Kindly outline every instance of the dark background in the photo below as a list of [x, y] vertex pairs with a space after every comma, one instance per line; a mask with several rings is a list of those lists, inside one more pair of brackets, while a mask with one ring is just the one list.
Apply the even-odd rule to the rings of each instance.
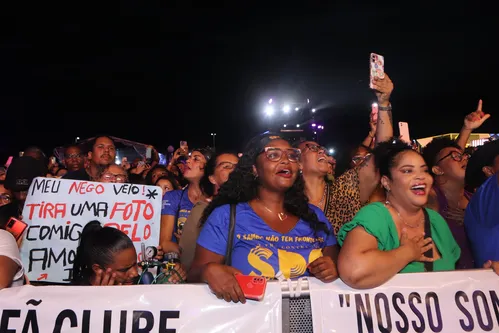
[[[367, 135], [370, 105], [375, 99], [368, 87], [368, 54], [375, 52], [385, 56], [385, 69], [395, 83], [393, 98], [394, 121], [409, 121], [412, 138], [417, 138], [449, 132], [458, 132], [467, 113], [474, 111], [479, 98], [484, 99], [484, 110], [493, 114], [479, 132], [495, 132], [499, 121], [497, 97], [497, 24], [496, 12], [475, 2], [466, 4], [456, 2], [386, 5], [376, 2], [369, 3], [341, 2], [335, 6], [293, 9], [266, 6], [225, 9], [166, 8], [164, 2], [156, 1], [89, 4], [70, 2], [47, 4], [16, 3], [2, 6], [0, 64], [1, 156], [14, 154], [30, 145], [39, 145], [49, 153], [52, 148], [74, 141], [76, 136], [83, 138], [104, 133], [158, 146], [178, 145], [179, 140], [188, 140], [190, 147], [212, 144], [211, 132], [217, 132], [217, 148], [238, 149], [251, 136], [265, 129], [263, 109], [269, 97], [307, 99], [320, 109], [315, 116], [327, 127], [320, 143], [337, 149], [340, 158]], [[305, 119], [290, 119], [291, 124]]]

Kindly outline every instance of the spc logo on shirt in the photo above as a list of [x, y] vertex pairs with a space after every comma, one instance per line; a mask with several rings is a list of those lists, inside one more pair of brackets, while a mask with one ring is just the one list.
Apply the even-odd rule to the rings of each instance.
[[[296, 278], [304, 275], [307, 269], [308, 264], [316, 260], [317, 258], [322, 257], [322, 249], [312, 249], [308, 256], [308, 260], [301, 254], [296, 252], [290, 252], [282, 249], [274, 249], [263, 247], [259, 245], [250, 250], [247, 259], [249, 265], [258, 271], [251, 271], [250, 275], [274, 278], [276, 273], [273, 267], [268, 261], [272, 260], [276, 250], [277, 250], [278, 267], [279, 267], [285, 278]], [[302, 254], [306, 255], [306, 252]]]

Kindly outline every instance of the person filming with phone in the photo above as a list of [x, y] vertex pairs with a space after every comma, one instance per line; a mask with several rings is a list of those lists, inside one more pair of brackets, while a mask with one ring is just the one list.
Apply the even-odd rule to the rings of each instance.
[[236, 278], [236, 274], [254, 275], [272, 279], [281, 276], [285, 278], [296, 278], [312, 275], [325, 282], [331, 282], [337, 278], [336, 262], [337, 252], [336, 241], [329, 223], [323, 213], [315, 206], [309, 204], [304, 192], [304, 182], [300, 172], [300, 150], [292, 147], [288, 142], [277, 135], [268, 133], [258, 136], [250, 141], [233, 172], [206, 209], [201, 220], [203, 227], [197, 242], [195, 256], [188, 275], [188, 282], [206, 282], [217, 297], [228, 302], [245, 302], [246, 298]]

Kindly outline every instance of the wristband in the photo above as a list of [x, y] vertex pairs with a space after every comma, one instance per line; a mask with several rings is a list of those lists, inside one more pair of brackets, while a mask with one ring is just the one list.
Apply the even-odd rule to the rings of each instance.
[[392, 109], [391, 102], [387, 107], [379, 106], [378, 105], [378, 110], [383, 111], [392, 111]]

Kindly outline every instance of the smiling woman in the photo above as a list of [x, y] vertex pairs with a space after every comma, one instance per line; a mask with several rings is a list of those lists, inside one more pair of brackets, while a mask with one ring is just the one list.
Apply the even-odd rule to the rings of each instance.
[[[276, 134], [265, 134], [251, 139], [235, 169], [205, 211], [201, 221], [204, 225], [198, 240], [195, 256], [189, 274], [189, 282], [207, 282], [218, 298], [236, 302], [244, 302], [245, 298], [234, 274], [257, 275], [272, 279], [278, 277], [280, 272], [286, 278], [295, 278], [312, 275], [327, 283], [337, 278], [336, 263], [337, 251], [336, 242], [329, 223], [320, 209], [309, 204], [304, 192], [304, 182], [299, 170], [300, 150], [291, 147], [289, 143]], [[230, 218], [232, 209], [235, 209], [235, 218]], [[233, 235], [228, 228], [234, 229]]]
[[427, 203], [433, 180], [422, 156], [402, 141], [395, 139], [379, 144], [375, 151], [376, 160], [387, 199], [385, 203], [374, 203], [362, 208], [352, 221], [343, 226], [338, 234], [338, 241], [342, 247], [338, 261], [338, 267], [341, 279], [353, 288], [373, 288], [382, 284], [398, 273], [453, 270], [461, 252], [444, 219], [435, 211], [423, 208]]

